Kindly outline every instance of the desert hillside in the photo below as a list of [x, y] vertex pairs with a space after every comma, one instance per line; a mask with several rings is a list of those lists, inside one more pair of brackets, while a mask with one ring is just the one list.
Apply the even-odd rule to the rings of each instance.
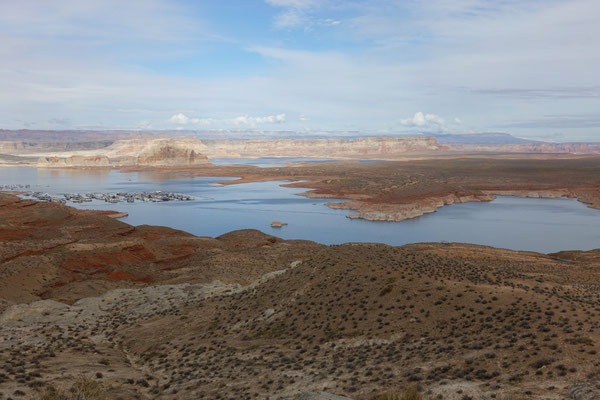
[[13, 195], [1, 195], [1, 235], [3, 312], [0, 316], [0, 355], [0, 391], [5, 398], [32, 394], [39, 388], [68, 386], [82, 374], [100, 385], [110, 398], [209, 398], [213, 399], [298, 398], [302, 393], [323, 391], [354, 399], [367, 399], [414, 385], [429, 398], [459, 399], [470, 398], [593, 398], [598, 395], [600, 335], [600, 252], [563, 252], [549, 255], [462, 244], [420, 244], [397, 247], [375, 244], [320, 245], [302, 241], [285, 241], [254, 231], [239, 231], [217, 238], [201, 238], [170, 229], [146, 226], [136, 228], [94, 212], [83, 213], [61, 205], [18, 200]]

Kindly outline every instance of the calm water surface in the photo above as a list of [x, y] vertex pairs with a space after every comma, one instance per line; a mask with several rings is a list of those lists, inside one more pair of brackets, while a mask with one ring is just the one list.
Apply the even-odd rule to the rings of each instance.
[[[197, 200], [186, 202], [149, 203], [144, 202], [111, 204], [100, 201], [81, 204], [69, 204], [79, 208], [110, 209], [130, 213], [123, 221], [134, 225], [147, 224], [168, 226], [204, 236], [217, 236], [237, 229], [252, 228], [287, 239], [305, 239], [327, 244], [351, 242], [379, 242], [395, 245], [418, 242], [436, 242], [441, 241], [483, 244], [496, 247], [544, 252], [572, 249], [588, 250], [600, 247], [600, 211], [589, 208], [573, 199], [527, 199], [511, 197], [501, 197], [490, 203], [469, 203], [447, 206], [434, 213], [398, 223], [346, 219], [347, 210], [333, 210], [323, 205], [331, 200], [310, 199], [295, 195], [303, 189], [279, 187], [283, 182], [265, 182], [223, 186], [212, 183], [233, 178], [190, 178], [182, 174], [165, 174], [157, 172], [122, 173], [118, 171], [66, 170], [23, 168], [0, 168], [0, 184], [30, 184], [33, 191], [41, 191], [53, 194], [94, 192], [145, 191], [159, 190], [192, 194]], [[288, 226], [278, 229], [269, 227], [273, 220], [288, 222]]]
[[209, 160], [214, 164], [219, 165], [235, 164], [240, 165], [250, 165], [269, 168], [270, 167], [283, 167], [287, 165], [287, 163], [312, 163], [333, 162], [337, 160], [322, 159], [305, 157], [264, 157], [260, 158], [218, 158]]

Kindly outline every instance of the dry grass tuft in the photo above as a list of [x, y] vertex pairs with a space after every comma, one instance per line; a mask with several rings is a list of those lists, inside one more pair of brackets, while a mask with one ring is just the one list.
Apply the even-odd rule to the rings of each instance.
[[69, 389], [63, 389], [52, 386], [47, 386], [43, 391], [39, 392], [35, 399], [40, 400], [109, 400], [104, 385], [86, 376], [79, 376]]

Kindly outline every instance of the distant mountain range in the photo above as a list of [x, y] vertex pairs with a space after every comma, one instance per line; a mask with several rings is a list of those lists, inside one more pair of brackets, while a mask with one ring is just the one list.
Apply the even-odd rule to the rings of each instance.
[[558, 145], [562, 144], [519, 138], [507, 133], [491, 132], [468, 134], [426, 133], [380, 133], [352, 131], [324, 131], [305, 133], [306, 132], [284, 131], [194, 131], [190, 130], [180, 131], [165, 130], [149, 131], [121, 130], [31, 130], [26, 129], [14, 130], [0, 129], [0, 142], [26, 142], [30, 145], [34, 143], [53, 143], [59, 147], [64, 147], [64, 143], [86, 142], [93, 143], [97, 148], [100, 141], [107, 145], [117, 140], [186, 137], [192, 137], [202, 140], [269, 139], [351, 139], [363, 137], [412, 137], [419, 136], [436, 138], [441, 145], [502, 145], [549, 144]]
[[507, 133], [478, 133], [476, 134], [428, 134], [425, 136], [431, 136], [436, 137], [440, 144], [509, 144], [532, 143], [538, 142], [515, 137]]

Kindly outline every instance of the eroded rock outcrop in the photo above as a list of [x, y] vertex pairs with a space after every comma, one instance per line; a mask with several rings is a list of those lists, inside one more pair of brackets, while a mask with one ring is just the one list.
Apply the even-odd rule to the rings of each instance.
[[350, 139], [265, 139], [243, 140], [218, 140], [204, 141], [206, 147], [206, 154], [210, 157], [254, 157], [275, 156], [312, 157], [341, 157], [374, 156], [383, 157], [387, 155], [436, 151], [447, 149], [432, 137], [421, 136], [417, 137], [365, 137]]
[[37, 165], [39, 167], [105, 167], [111, 165], [108, 157], [100, 155], [88, 156], [75, 155], [65, 158], [61, 158], [53, 156], [51, 157], [39, 157]]
[[23, 155], [36, 154], [42, 152], [68, 152], [94, 150], [107, 147], [113, 143], [113, 140], [96, 140], [98, 141], [80, 142], [53, 142], [31, 141], [0, 141], [0, 153], [4, 154], [19, 155]]
[[[370, 198], [362, 195], [356, 196], [351, 196], [349, 201], [326, 203], [329, 208], [338, 209], [353, 210], [357, 213], [346, 215], [351, 219], [364, 219], [374, 221], [381, 221], [398, 222], [418, 217], [433, 212], [446, 205], [470, 202], [485, 202], [494, 200], [498, 196], [511, 196], [529, 198], [574, 198], [592, 208], [600, 208], [600, 197], [598, 193], [589, 189], [577, 189], [557, 188], [555, 189], [547, 189], [529, 190], [523, 189], [507, 190], [503, 189], [493, 190], [483, 190], [474, 194], [461, 195], [452, 193], [427, 197], [404, 203], [381, 203], [375, 202]], [[312, 192], [302, 193], [307, 197], [318, 198], [327, 198], [336, 197], [328, 194], [322, 195]]]
[[44, 167], [85, 167], [134, 166], [179, 166], [202, 165], [210, 164], [209, 160], [203, 153], [206, 148], [198, 139], [139, 139], [135, 140], [126, 140], [118, 141], [105, 149], [87, 152], [62, 158], [55, 156], [41, 157], [38, 161], [37, 166]]
[[514, 153], [535, 153], [580, 154], [600, 154], [600, 143], [554, 143], [537, 142], [533, 143], [494, 144], [449, 144], [450, 150], [461, 152], [491, 152]]
[[585, 384], [580, 384], [576, 385], [569, 389], [569, 395], [571, 399], [576, 400], [594, 400], [600, 398], [600, 380], [598, 381], [592, 382]]
[[199, 153], [203, 146], [199, 143], [181, 143], [169, 141], [159, 141], [145, 149], [137, 157], [137, 165], [161, 166], [196, 165], [211, 164], [206, 155]]
[[346, 215], [349, 219], [364, 219], [374, 221], [390, 221], [397, 222], [421, 216], [425, 214], [431, 213], [446, 205], [469, 202], [474, 202], [491, 201], [495, 199], [495, 195], [489, 194], [465, 195], [449, 194], [448, 195], [432, 197], [421, 199], [412, 202], [400, 204], [388, 203], [374, 203], [358, 200], [354, 200], [338, 203], [326, 203], [329, 208], [340, 209], [356, 210], [358, 213]]

